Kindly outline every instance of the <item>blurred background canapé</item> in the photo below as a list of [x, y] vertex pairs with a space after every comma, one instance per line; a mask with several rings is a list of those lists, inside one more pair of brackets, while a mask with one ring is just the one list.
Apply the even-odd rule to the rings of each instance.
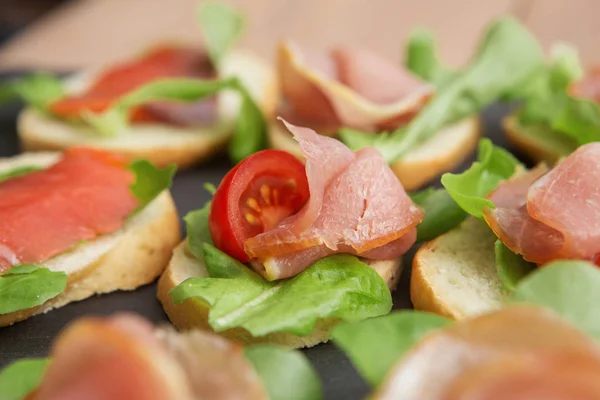
[[[600, 30], [597, 17], [600, 11], [600, 0], [302, 0], [228, 0], [247, 14], [250, 23], [242, 44], [269, 58], [273, 56], [276, 43], [283, 38], [292, 38], [305, 46], [322, 48], [335, 43], [347, 43], [367, 46], [392, 59], [400, 59], [403, 41], [410, 30], [418, 26], [428, 26], [436, 31], [440, 40], [440, 52], [445, 62], [454, 65], [464, 62], [472, 52], [481, 28], [494, 17], [506, 13], [513, 14], [529, 26], [546, 48], [558, 40], [571, 42], [578, 47], [585, 65], [600, 62], [596, 41]], [[147, 45], [170, 38], [195, 42], [200, 39], [194, 16], [198, 0], [3, 0], [0, 6], [0, 70], [27, 68], [43, 68], [63, 70], [95, 66], [130, 57], [133, 52]]]

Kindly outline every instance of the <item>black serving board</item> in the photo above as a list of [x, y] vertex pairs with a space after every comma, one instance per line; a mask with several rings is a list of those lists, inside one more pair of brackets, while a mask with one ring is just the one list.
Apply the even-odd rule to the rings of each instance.
[[[0, 328], [0, 369], [18, 358], [31, 357], [42, 357], [47, 355], [53, 340], [62, 328], [75, 319], [84, 315], [106, 315], [121, 311], [128, 311], [137, 313], [156, 323], [168, 323], [168, 319], [156, 297], [156, 284], [151, 284], [132, 292], [119, 292], [95, 297], [76, 303], [71, 304], [43, 315], [39, 315], [9, 327]], [[324, 389], [326, 399], [363, 399], [369, 392], [369, 388], [355, 371], [347, 358], [333, 344], [329, 343], [303, 350], [320, 375]], [[182, 171], [175, 177], [172, 193], [181, 217], [190, 211], [200, 207], [210, 198], [203, 188], [203, 183], [208, 182], [217, 185], [225, 174], [232, 166], [225, 156], [221, 156], [195, 168]], [[16, 117], [22, 106], [16, 104], [0, 107], [0, 156], [4, 157], [19, 154], [19, 149], [15, 126]], [[492, 106], [482, 114], [483, 134], [489, 137], [497, 144], [507, 146], [500, 125], [501, 118], [510, 110], [501, 106]], [[405, 256], [405, 268], [398, 287], [393, 295], [394, 309], [406, 309], [412, 307], [409, 294], [410, 267], [414, 250]], [[463, 169], [473, 161], [473, 155], [457, 170]], [[432, 183], [439, 186], [439, 179]], [[182, 233], [185, 228], [182, 222]]]

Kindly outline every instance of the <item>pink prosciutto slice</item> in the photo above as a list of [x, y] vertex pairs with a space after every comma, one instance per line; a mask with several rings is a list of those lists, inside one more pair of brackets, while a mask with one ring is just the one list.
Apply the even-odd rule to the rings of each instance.
[[197, 331], [179, 334], [171, 330], [154, 330], [150, 324], [139, 317], [125, 314], [106, 319], [94, 318], [81, 319], [70, 326], [59, 336], [52, 349], [52, 361], [38, 390], [31, 396], [32, 400], [131, 400], [266, 399], [267, 395], [255, 371], [245, 358], [242, 347], [228, 342], [213, 334]]
[[415, 116], [432, 95], [432, 88], [408, 72], [367, 50], [348, 47], [340, 47], [333, 50], [327, 63], [320, 63], [328, 68], [315, 69], [308, 67], [299, 50], [292, 43], [283, 43], [279, 48], [278, 63], [280, 82], [285, 103], [282, 113], [294, 121], [329, 130], [345, 127], [368, 130], [392, 129], [406, 123]]
[[539, 167], [523, 176], [503, 183], [489, 196], [497, 209], [484, 211], [485, 219], [500, 239], [513, 251], [522, 255], [526, 260], [540, 264], [557, 259], [581, 259], [592, 260], [600, 251], [600, 185], [597, 180], [600, 175], [600, 143], [592, 143], [581, 147], [549, 172]]
[[275, 228], [245, 241], [245, 251], [253, 260], [252, 265], [262, 267], [257, 269], [269, 280], [290, 277], [300, 272], [320, 258], [338, 252], [349, 253], [374, 259], [387, 259], [397, 257], [405, 252], [415, 241], [415, 227], [423, 218], [423, 212], [414, 205], [379, 152], [372, 148], [365, 148], [354, 154], [339, 141], [316, 134], [313, 130], [285, 124], [299, 142], [307, 163], [307, 175], [310, 191], [309, 201], [299, 213], [284, 221]]

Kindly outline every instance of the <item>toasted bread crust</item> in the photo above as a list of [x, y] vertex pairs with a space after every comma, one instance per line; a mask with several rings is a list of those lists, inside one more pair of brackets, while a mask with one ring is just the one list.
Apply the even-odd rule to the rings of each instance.
[[[481, 125], [479, 117], [471, 117], [444, 129], [425, 143], [416, 148], [400, 161], [394, 162], [390, 166], [408, 192], [419, 188], [442, 173], [452, 170], [456, 167], [475, 149], [480, 135]], [[271, 147], [289, 152], [302, 159], [299, 147], [292, 137], [290, 133], [285, 130], [279, 122], [273, 122], [269, 130], [269, 138]]]
[[[95, 250], [100, 240], [108, 240], [107, 236], [79, 246], [67, 254], [60, 255], [41, 265], [56, 271], [63, 270], [59, 257], [78, 261], [78, 267], [68, 274], [68, 281], [66, 291], [40, 306], [7, 314], [0, 315], [0, 327], [9, 325], [40, 313], [44, 313], [72, 302], [81, 300], [96, 294], [107, 293], [118, 290], [131, 290], [154, 281], [160, 274], [168, 263], [173, 249], [180, 240], [179, 220], [173, 200], [169, 192], [165, 191], [151, 203], [128, 221], [122, 229], [109, 235], [113, 238], [106, 248]], [[46, 165], [56, 158], [45, 153], [23, 155], [15, 158], [14, 166], [21, 165], [32, 165], [37, 160]], [[11, 164], [1, 161], [0, 170], [5, 169]], [[91, 258], [92, 262], [86, 262]]]
[[516, 117], [513, 115], [505, 117], [502, 121], [502, 125], [509, 143], [523, 153], [536, 162], [545, 162], [553, 166], [561, 157], [561, 154], [549, 148], [539, 141], [529, 136], [522, 133], [520, 129]]
[[[206, 128], [181, 128], [156, 124], [132, 126], [129, 131], [114, 138], [104, 136], [91, 132], [89, 128], [80, 127], [42, 114], [32, 109], [26, 109], [18, 116], [17, 127], [22, 147], [27, 151], [59, 151], [72, 146], [89, 146], [102, 148], [118, 152], [133, 159], [141, 158], [147, 159], [160, 166], [175, 164], [180, 168], [186, 168], [210, 157], [224, 148], [233, 133], [236, 104], [227, 93], [227, 97], [219, 97], [219, 115], [221, 119], [214, 126]], [[229, 75], [239, 73], [241, 81], [245, 82], [267, 118], [272, 118], [278, 99], [277, 83], [272, 70], [261, 60], [249, 53], [237, 51], [230, 55], [224, 64], [225, 73]], [[80, 77], [75, 77], [75, 86], [86, 86], [78, 81], [87, 82], [90, 78], [85, 74]], [[131, 135], [137, 139], [132, 140]]]
[[[197, 328], [207, 330], [213, 330], [208, 322], [209, 305], [202, 300], [195, 298], [190, 298], [179, 304], [175, 305], [168, 293], [173, 288], [183, 281], [182, 277], [207, 276], [206, 270], [200, 261], [190, 254], [187, 249], [187, 241], [184, 240], [173, 252], [173, 256], [167, 268], [159, 280], [158, 285], [157, 296], [170, 319], [178, 329], [187, 330]], [[275, 344], [291, 348], [311, 347], [329, 340], [330, 331], [339, 321], [335, 319], [319, 320], [312, 333], [302, 337], [287, 333], [272, 333], [262, 337], [254, 337], [246, 330], [242, 328], [234, 328], [218, 333], [228, 339], [246, 344], [267, 343]], [[401, 272], [401, 265], [400, 260], [376, 262], [380, 264], [374, 267], [387, 282], [389, 287], [395, 287]]]

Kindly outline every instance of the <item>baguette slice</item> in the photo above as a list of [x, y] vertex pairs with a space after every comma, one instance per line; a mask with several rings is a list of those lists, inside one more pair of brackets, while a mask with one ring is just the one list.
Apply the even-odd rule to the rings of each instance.
[[577, 145], [565, 138], [558, 135], [554, 135], [546, 130], [535, 126], [524, 128], [513, 114], [503, 119], [502, 124], [507, 138], [511, 145], [515, 147], [522, 153], [536, 163], [545, 162], [549, 165], [554, 165], [560, 158], [569, 154], [576, 149]]
[[[407, 154], [403, 159], [392, 164], [391, 168], [398, 177], [407, 191], [412, 191], [422, 186], [442, 173], [454, 169], [475, 149], [480, 135], [480, 122], [479, 117], [471, 117], [443, 129], [431, 138]], [[269, 132], [269, 136], [271, 147], [289, 152], [302, 159], [299, 146], [288, 131], [284, 129], [281, 123], [272, 123]]]
[[[181, 168], [188, 167], [203, 160], [222, 149], [232, 135], [240, 105], [240, 96], [230, 90], [217, 93], [217, 122], [209, 128], [181, 127], [159, 124], [133, 124], [125, 131], [114, 137], [103, 136], [89, 127], [60, 120], [43, 114], [31, 108], [25, 109], [18, 117], [17, 128], [22, 146], [26, 151], [61, 150], [73, 146], [81, 146], [101, 148], [121, 153], [131, 158], [143, 158], [161, 166], [175, 163]], [[236, 51], [231, 53], [224, 59], [220, 69], [222, 76], [237, 76], [248, 89], [267, 118], [272, 116], [277, 102], [277, 91], [275, 78], [271, 68], [258, 58], [249, 53]], [[67, 80], [67, 90], [71, 93], [83, 92], [92, 82], [96, 73], [78, 74]]]
[[[203, 262], [189, 253], [186, 239], [173, 251], [173, 256], [167, 268], [159, 280], [157, 296], [170, 319], [178, 329], [186, 330], [198, 328], [206, 330], [213, 330], [208, 322], [209, 305], [201, 299], [190, 298], [179, 304], [175, 305], [168, 293], [173, 288], [185, 280], [192, 277], [207, 277], [208, 275]], [[246, 344], [263, 343], [270, 343], [292, 348], [311, 347], [329, 340], [330, 331], [338, 321], [334, 319], [319, 320], [310, 335], [302, 337], [287, 333], [274, 333], [261, 337], [253, 337], [249, 332], [242, 328], [234, 328], [218, 333], [228, 339]], [[402, 269], [401, 258], [395, 260], [375, 261], [369, 263], [387, 283], [390, 290], [394, 289], [401, 274]]]
[[[156, 279], [168, 263], [173, 249], [180, 240], [179, 220], [173, 199], [168, 191], [165, 191], [138, 213], [126, 221], [121, 229], [78, 246], [73, 250], [56, 256], [40, 265], [54, 271], [65, 271], [68, 276], [67, 288], [64, 292], [40, 306], [7, 314], [0, 315], [0, 327], [10, 325], [34, 315], [46, 312], [74, 301], [78, 301], [96, 294], [107, 293], [119, 290], [133, 290]], [[0, 173], [24, 166], [38, 166], [43, 167], [51, 165], [58, 160], [59, 153], [26, 153], [19, 156], [0, 160]]]
[[496, 237], [485, 223], [474, 218], [469, 218], [457, 228], [423, 245], [416, 254], [413, 261], [410, 290], [411, 298], [415, 309], [433, 312], [454, 319], [462, 319], [488, 313], [501, 307], [504, 300], [501, 283], [496, 272], [494, 245]]

